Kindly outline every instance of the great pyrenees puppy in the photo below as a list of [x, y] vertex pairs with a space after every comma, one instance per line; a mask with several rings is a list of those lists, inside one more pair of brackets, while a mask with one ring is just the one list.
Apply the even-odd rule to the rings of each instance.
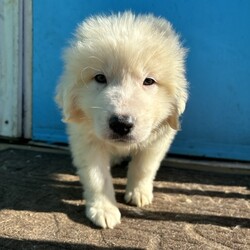
[[91, 17], [79, 25], [76, 31], [74, 40], [64, 54], [65, 69], [57, 89], [56, 99], [63, 112], [63, 119], [68, 125], [68, 130], [70, 145], [73, 157], [73, 162], [77, 169], [84, 188], [84, 197], [86, 201], [86, 215], [94, 224], [104, 228], [113, 228], [120, 223], [121, 215], [116, 203], [110, 168], [112, 159], [119, 157], [130, 156], [131, 160], [128, 171], [125, 201], [140, 207], [150, 204], [153, 198], [153, 181], [162, 160], [179, 128], [179, 116], [183, 113], [187, 99], [187, 83], [185, 75], [185, 56], [186, 52], [170, 23], [162, 18], [157, 18], [152, 15], [135, 15], [129, 11], [115, 15]]

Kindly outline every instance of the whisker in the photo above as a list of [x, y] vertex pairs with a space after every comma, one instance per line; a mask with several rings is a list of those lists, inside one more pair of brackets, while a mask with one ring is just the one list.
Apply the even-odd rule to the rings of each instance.
[[92, 58], [97, 60], [104, 64], [104, 62], [99, 58], [95, 56], [90, 56], [89, 58], [91, 59]]
[[93, 106], [89, 108], [96, 109], [104, 109], [102, 107], [94, 106]]
[[[85, 85], [86, 83], [84, 80], [83, 73], [88, 69], [90, 69], [94, 71], [95, 72], [101, 72], [105, 73], [102, 67], [100, 68], [96, 68], [91, 66], [87, 66], [82, 69], [81, 70], [80, 77], [81, 75], [81, 80]], [[100, 62], [101, 60], [100, 61], [97, 57], [96, 60], [97, 58]], [[86, 85], [87, 87], [88, 89], [88, 85]], [[95, 58], [94, 55], [93, 58]]]
[[86, 67], [82, 69], [81, 72], [80, 77], [81, 75], [81, 80], [86, 86], [88, 89], [88, 86], [85, 81], [83, 77], [83, 74], [85, 70], [89, 68], [90, 67]]
[[109, 111], [101, 107], [97, 106], [93, 106], [89, 108], [94, 109], [99, 109], [104, 111], [105, 112], [109, 112]]

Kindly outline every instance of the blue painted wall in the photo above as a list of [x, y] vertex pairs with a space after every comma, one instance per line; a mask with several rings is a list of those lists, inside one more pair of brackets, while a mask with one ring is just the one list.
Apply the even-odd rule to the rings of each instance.
[[172, 22], [175, 28], [182, 36], [184, 43], [190, 50], [187, 62], [187, 73], [190, 84], [190, 98], [182, 124], [182, 130], [177, 137], [171, 151], [175, 153], [190, 155], [250, 160], [250, 31], [250, 0], [221, 0], [217, 1], [203, 0], [170, 0], [166, 1], [154, 0], [121, 1], [111, 0], [102, 1], [98, 0], [93, 1], [87, 0], [33, 0], [34, 51], [33, 56], [33, 139], [51, 142], [66, 142], [66, 138], [64, 126], [61, 122], [60, 114], [53, 101], [54, 89], [62, 69], [61, 52], [71, 37], [76, 25], [86, 17], [98, 13], [107, 13], [125, 10], [129, 9], [137, 13], [146, 13], [150, 12], [165, 17]]

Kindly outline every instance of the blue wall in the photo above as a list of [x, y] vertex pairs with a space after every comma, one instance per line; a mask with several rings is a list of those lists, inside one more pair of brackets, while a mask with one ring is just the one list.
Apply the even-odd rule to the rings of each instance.
[[250, 0], [221, 0], [217, 1], [203, 0], [170, 0], [166, 1], [154, 0], [121, 1], [109, 0], [104, 1], [98, 0], [93, 1], [71, 0], [33, 0], [33, 22], [34, 30], [33, 37], [34, 41], [33, 66], [33, 139], [51, 142], [65, 142], [66, 138], [63, 125], [60, 120], [60, 115], [53, 101], [54, 89], [62, 69], [61, 53], [70, 38], [77, 24], [86, 17], [98, 13], [107, 13], [125, 10], [129, 9], [138, 13], [150, 12], [165, 17], [172, 22], [175, 28], [182, 36], [184, 43], [190, 50], [187, 62], [187, 73], [190, 84], [190, 98], [182, 124], [182, 130], [177, 137], [170, 152], [191, 155], [250, 160], [250, 31]]

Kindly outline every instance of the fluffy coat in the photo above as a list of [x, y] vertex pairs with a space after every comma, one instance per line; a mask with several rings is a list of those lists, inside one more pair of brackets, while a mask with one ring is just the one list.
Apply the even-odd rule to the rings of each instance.
[[110, 169], [112, 159], [129, 155], [132, 159], [129, 165], [125, 201], [140, 207], [150, 204], [153, 198], [153, 181], [161, 162], [169, 148], [174, 137], [179, 128], [179, 116], [183, 113], [187, 99], [187, 82], [185, 76], [185, 59], [186, 51], [181, 44], [178, 36], [174, 31], [170, 23], [164, 19], [155, 17], [151, 15], [135, 15], [130, 12], [126, 12], [115, 15], [107, 16], [94, 16], [81, 23], [76, 31], [74, 40], [64, 54], [65, 68], [58, 87], [56, 99], [63, 112], [63, 119], [68, 125], [69, 138], [74, 164], [77, 168], [80, 179], [84, 187], [84, 197], [86, 201], [86, 215], [95, 224], [104, 228], [112, 228], [120, 222], [121, 216], [116, 204]]

